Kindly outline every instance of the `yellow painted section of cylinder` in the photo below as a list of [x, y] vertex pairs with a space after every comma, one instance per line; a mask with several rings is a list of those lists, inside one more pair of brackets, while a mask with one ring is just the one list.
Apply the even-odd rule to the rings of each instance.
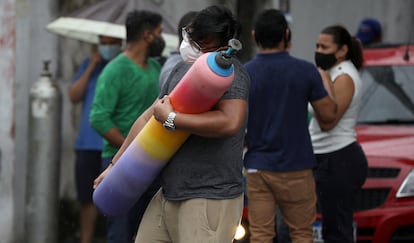
[[162, 124], [152, 117], [137, 136], [136, 140], [143, 149], [151, 157], [155, 159], [162, 160], [169, 160], [181, 146], [185, 141], [189, 137], [190, 133], [178, 130], [174, 131], [170, 131], [164, 128]]

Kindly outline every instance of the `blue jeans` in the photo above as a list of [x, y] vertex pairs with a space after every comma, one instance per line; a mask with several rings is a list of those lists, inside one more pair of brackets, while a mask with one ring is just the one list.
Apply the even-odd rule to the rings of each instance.
[[121, 216], [119, 217], [107, 217], [107, 242], [110, 243], [131, 243], [135, 240], [133, 240], [135, 232], [131, 231], [130, 228], [129, 221], [129, 217], [127, 216]]
[[[147, 206], [155, 193], [157, 192], [160, 186], [159, 178], [156, 178], [152, 184], [130, 210], [127, 215], [123, 216], [115, 217], [107, 217], [107, 243], [133, 243], [139, 225]], [[107, 168], [112, 160], [112, 158], [103, 158], [102, 163], [103, 169]]]

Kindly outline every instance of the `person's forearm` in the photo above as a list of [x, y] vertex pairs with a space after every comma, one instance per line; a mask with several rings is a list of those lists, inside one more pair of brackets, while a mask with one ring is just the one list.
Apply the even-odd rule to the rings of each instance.
[[111, 145], [115, 147], [120, 148], [125, 139], [125, 138], [119, 130], [118, 128], [114, 127], [109, 130], [109, 131], [102, 135]]
[[89, 65], [80, 78], [73, 83], [70, 87], [68, 91], [68, 94], [70, 99], [72, 103], [77, 103], [81, 101], [83, 99], [86, 89], [88, 83], [91, 75], [94, 69], [94, 67], [90, 65]]
[[235, 100], [228, 100], [218, 103], [216, 107], [211, 111], [200, 114], [184, 114], [178, 113], [175, 119], [176, 128], [187, 131], [193, 134], [200, 136], [214, 138], [232, 136], [239, 132], [244, 123], [247, 109], [247, 103], [243, 100], [233, 99]]
[[114, 157], [112, 161], [113, 163], [117, 163], [116, 162], [123, 153], [132, 142], [142, 129], [151, 117], [153, 112], [151, 107], [149, 108], [137, 119], [131, 128], [129, 133], [128, 135], [122, 144], [122, 145]]
[[176, 129], [187, 131], [198, 136], [214, 138], [219, 137], [225, 137], [234, 135], [238, 130], [238, 122], [234, 121], [231, 117], [227, 117], [223, 112], [219, 111], [211, 111], [200, 114], [186, 114], [178, 113], [175, 120]]
[[323, 85], [327, 92], [330, 98], [336, 103], [337, 103], [337, 101], [333, 85], [333, 83], [328, 72], [324, 70], [319, 69], [319, 72], [321, 76], [323, 83]]
[[317, 113], [314, 114], [317, 121], [322, 132], [323, 131], [328, 131], [332, 129], [336, 126], [337, 122], [337, 120], [336, 119], [330, 120], [324, 119]]
[[329, 80], [323, 80], [323, 83], [326, 90], [330, 98], [336, 103], [337, 103], [337, 101], [333, 86], [332, 82]]

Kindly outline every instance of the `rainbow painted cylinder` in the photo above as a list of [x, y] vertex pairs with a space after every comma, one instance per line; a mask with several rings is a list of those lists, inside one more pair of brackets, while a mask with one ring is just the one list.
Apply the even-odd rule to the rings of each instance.
[[[162, 169], [190, 135], [188, 132], [177, 130], [173, 132], [164, 128], [162, 124], [157, 121], [152, 117], [120, 157], [114, 166], [95, 190], [93, 196], [94, 202], [97, 206], [105, 215], [112, 216], [118, 216], [127, 213], [128, 211], [147, 189], [158, 175]], [[208, 111], [214, 106], [231, 84], [234, 77], [234, 67], [230, 62], [230, 65], [223, 67], [217, 60], [221, 54], [217, 52], [204, 54], [194, 63], [169, 95], [170, 101], [175, 111], [179, 113], [192, 114], [196, 114]]]

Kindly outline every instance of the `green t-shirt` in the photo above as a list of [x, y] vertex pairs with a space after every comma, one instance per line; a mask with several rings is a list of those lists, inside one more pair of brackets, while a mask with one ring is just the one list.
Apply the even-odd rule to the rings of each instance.
[[[149, 58], [147, 68], [144, 70], [123, 54], [120, 54], [105, 67], [98, 79], [95, 95], [90, 115], [90, 122], [93, 128], [101, 135], [106, 133], [112, 128], [117, 127], [124, 136], [126, 137], [135, 120], [152, 104], [157, 97], [159, 92], [158, 87], [158, 80], [161, 66], [155, 59]], [[113, 157], [117, 152], [119, 148], [113, 146], [104, 139], [104, 147], [102, 153], [103, 158]]]

